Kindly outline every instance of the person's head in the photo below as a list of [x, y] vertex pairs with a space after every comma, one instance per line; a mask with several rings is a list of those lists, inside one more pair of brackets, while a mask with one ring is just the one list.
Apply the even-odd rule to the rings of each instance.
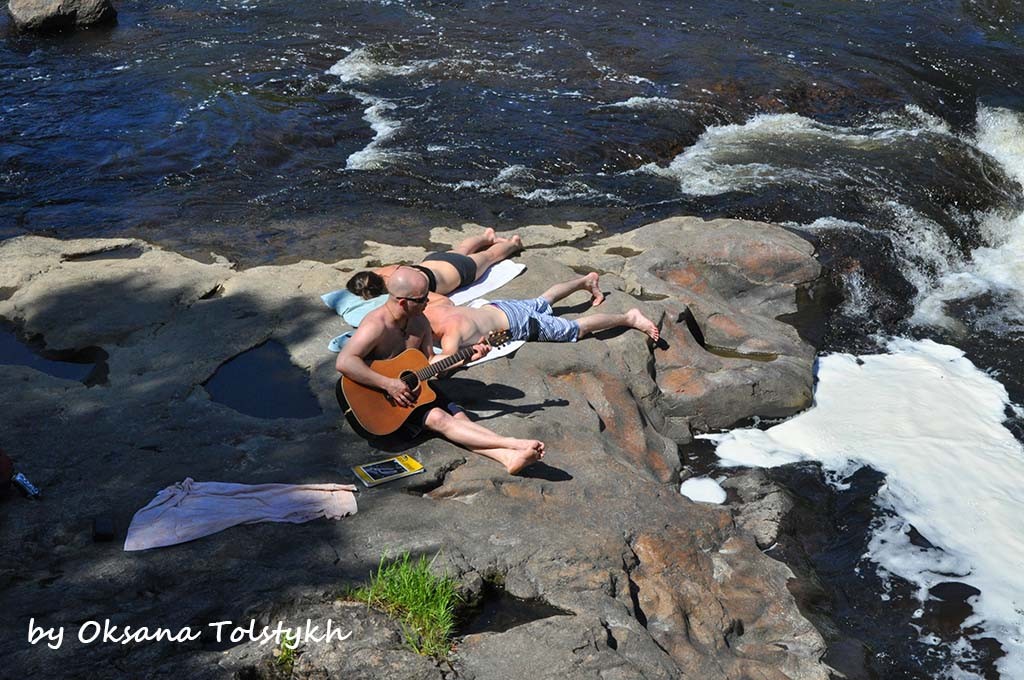
[[346, 284], [346, 289], [350, 292], [364, 299], [370, 299], [388, 293], [383, 277], [372, 271], [361, 271], [352, 276]]
[[390, 295], [410, 314], [421, 313], [425, 307], [428, 297], [429, 289], [427, 278], [424, 273], [406, 266], [398, 266], [387, 281], [387, 289]]

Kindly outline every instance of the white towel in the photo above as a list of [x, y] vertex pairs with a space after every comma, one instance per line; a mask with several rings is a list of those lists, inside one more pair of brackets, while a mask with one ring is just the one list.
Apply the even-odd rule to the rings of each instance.
[[449, 297], [454, 305], [463, 305], [503, 286], [515, 278], [526, 269], [526, 265], [508, 260], [503, 260], [490, 267], [482, 277], [472, 284], [454, 291]]
[[321, 517], [336, 519], [356, 513], [355, 486], [339, 484], [310, 484], [300, 485], [278, 484], [249, 485], [217, 482], [195, 482], [189, 477], [182, 482], [165, 488], [147, 505], [135, 514], [127, 533], [124, 550], [131, 551], [174, 545], [212, 534], [235, 525], [262, 522], [301, 523]]

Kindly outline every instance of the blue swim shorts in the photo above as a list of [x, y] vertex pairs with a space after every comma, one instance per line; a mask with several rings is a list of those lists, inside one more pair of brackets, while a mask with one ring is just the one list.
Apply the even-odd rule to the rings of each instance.
[[579, 324], [575, 321], [554, 316], [551, 305], [542, 297], [530, 300], [500, 300], [490, 303], [507, 315], [513, 340], [521, 340], [551, 342], [576, 342], [579, 336]]

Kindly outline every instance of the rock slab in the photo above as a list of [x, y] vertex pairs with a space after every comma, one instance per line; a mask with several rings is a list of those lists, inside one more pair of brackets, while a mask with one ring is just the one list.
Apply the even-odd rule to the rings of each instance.
[[[781, 228], [756, 223], [679, 218], [575, 248], [590, 228], [519, 230], [529, 249], [520, 257], [528, 271], [501, 290], [500, 297], [527, 298], [583, 271], [599, 271], [607, 300], [596, 311], [582, 292], [559, 303], [555, 312], [569, 316], [637, 307], [658, 323], [668, 343], [657, 348], [639, 331], [606, 332], [573, 344], [528, 344], [512, 357], [491, 361], [449, 378], [445, 387], [483, 424], [505, 435], [543, 439], [549, 453], [519, 477], [438, 438], [414, 442], [410, 447], [429, 472], [360, 493], [358, 514], [338, 522], [244, 526], [167, 549], [124, 554], [117, 543], [93, 543], [89, 529], [92, 516], [111, 516], [122, 536], [133, 513], [162, 488], [184, 478], [249, 483], [351, 482], [351, 466], [385, 456], [350, 431], [333, 401], [334, 357], [325, 347], [345, 326], [318, 298], [372, 259], [390, 259], [387, 247], [339, 263], [304, 262], [239, 271], [222, 259], [206, 265], [131, 239], [65, 241], [25, 236], [0, 243], [1, 317], [54, 350], [98, 346], [108, 355], [108, 383], [91, 388], [20, 366], [0, 366], [3, 445], [47, 495], [43, 503], [5, 502], [0, 544], [19, 547], [0, 554], [0, 653], [19, 676], [103, 677], [274, 677], [271, 648], [252, 641], [220, 646], [205, 638], [191, 643], [78, 644], [51, 651], [25, 643], [27, 622], [68, 626], [70, 636], [83, 621], [109, 619], [117, 625], [207, 628], [213, 622], [333, 620], [355, 634], [344, 642], [304, 646], [293, 667], [298, 677], [619, 678], [782, 678], [826, 680], [823, 638], [801, 615], [790, 590], [791, 570], [764, 554], [779, 508], [695, 504], [679, 494], [680, 445], [696, 432], [752, 416], [793, 412], [808, 404], [814, 349], [777, 317], [796, 311], [797, 291], [820, 274], [810, 246]], [[383, 555], [433, 555], [436, 566], [478, 593], [486, 580], [518, 598], [539, 598], [566, 614], [462, 637], [447, 662], [436, 665], [408, 651], [395, 624], [342, 600], [345, 588], [364, 582]], [[282, 345], [320, 403], [323, 415], [304, 419], [250, 418], [210, 399], [203, 386], [221, 364], [269, 339]], [[764, 490], [750, 489], [750, 502], [763, 504]], [[103, 257], [129, 247], [135, 257]]]
[[16, 27], [28, 31], [56, 31], [116, 23], [117, 13], [110, 0], [9, 0], [8, 9]]

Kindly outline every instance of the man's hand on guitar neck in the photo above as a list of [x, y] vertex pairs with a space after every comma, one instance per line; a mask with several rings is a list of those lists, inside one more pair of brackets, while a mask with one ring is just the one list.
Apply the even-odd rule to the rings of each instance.
[[[455, 364], [450, 368], [445, 370], [441, 375], [448, 375], [464, 367], [471, 362], [479, 360], [488, 354], [492, 348], [485, 337], [481, 337], [480, 341], [472, 346], [473, 352], [469, 357]], [[442, 347], [445, 351], [441, 354], [436, 354], [429, 360], [432, 364], [443, 360], [461, 350], [457, 345], [454, 348], [446, 347], [446, 343], [442, 341]]]
[[489, 353], [492, 348], [490, 344], [487, 341], [486, 337], [481, 337], [480, 341], [473, 346], [474, 352], [465, 363], [469, 363], [481, 359]]

